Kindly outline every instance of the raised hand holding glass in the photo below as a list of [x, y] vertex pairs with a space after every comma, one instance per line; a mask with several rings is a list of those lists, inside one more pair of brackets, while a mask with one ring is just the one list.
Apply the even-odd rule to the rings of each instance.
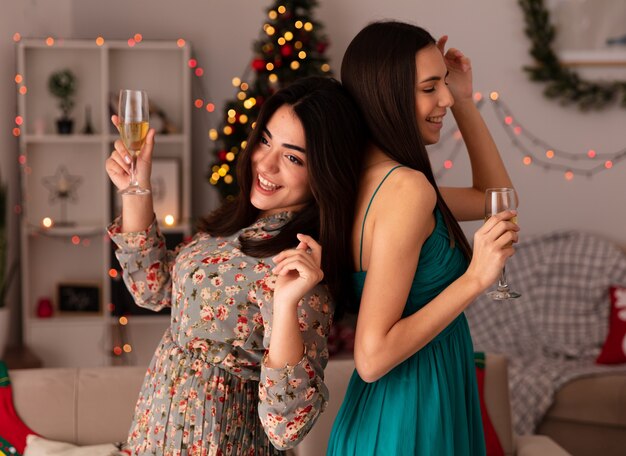
[[145, 91], [124, 89], [120, 91], [118, 112], [119, 120], [118, 126], [121, 138], [131, 157], [130, 170], [130, 182], [128, 187], [120, 192], [122, 194], [132, 194], [136, 195], [149, 194], [150, 190], [140, 186], [137, 179], [136, 170], [137, 159], [144, 144], [149, 128], [149, 112], [148, 97]]

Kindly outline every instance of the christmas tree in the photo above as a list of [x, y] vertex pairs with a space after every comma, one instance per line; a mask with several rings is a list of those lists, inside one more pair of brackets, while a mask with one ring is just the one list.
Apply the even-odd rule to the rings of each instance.
[[[242, 79], [234, 77], [233, 84], [238, 89], [236, 98], [225, 103], [223, 119], [219, 128], [210, 131], [210, 136], [214, 143], [215, 162], [211, 164], [208, 175], [210, 183], [218, 188], [223, 198], [231, 198], [238, 193], [235, 170], [239, 151], [244, 149], [253, 124], [264, 101], [276, 91], [299, 78], [316, 75], [330, 76], [330, 67], [324, 55], [329, 42], [322, 33], [322, 26], [312, 18], [311, 12], [318, 2], [299, 0], [278, 0], [267, 11], [267, 19], [263, 26], [259, 39], [253, 44], [254, 56]], [[246, 75], [251, 75], [251, 81], [246, 81]]]

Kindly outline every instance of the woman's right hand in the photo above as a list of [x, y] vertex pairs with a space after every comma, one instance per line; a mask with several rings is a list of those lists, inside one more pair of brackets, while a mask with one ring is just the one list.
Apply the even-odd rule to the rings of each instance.
[[[120, 190], [127, 188], [130, 182], [130, 168], [131, 158], [130, 154], [124, 145], [121, 139], [117, 139], [114, 144], [114, 149], [105, 164], [105, 168], [113, 184]], [[147, 135], [145, 143], [137, 159], [136, 168], [136, 175], [140, 186], [144, 188], [151, 189], [150, 181], [152, 156], [154, 145], [155, 130], [151, 128]], [[118, 116], [114, 115], [110, 118], [115, 126], [119, 131], [119, 120]]]
[[515, 253], [513, 244], [518, 242], [518, 236], [519, 226], [511, 220], [518, 215], [516, 211], [507, 210], [490, 217], [481, 228], [477, 230], [474, 236], [474, 242], [472, 259], [466, 273], [479, 283], [484, 291], [499, 278], [507, 259]]

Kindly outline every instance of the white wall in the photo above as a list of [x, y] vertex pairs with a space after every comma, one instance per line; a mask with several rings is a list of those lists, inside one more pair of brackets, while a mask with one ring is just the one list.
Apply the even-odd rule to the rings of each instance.
[[[194, 78], [194, 95], [217, 102], [215, 114], [194, 111], [194, 215], [202, 215], [216, 206], [218, 197], [204, 179], [205, 170], [212, 159], [206, 132], [220, 123], [222, 101], [233, 97], [235, 91], [230, 84], [231, 77], [242, 75], [252, 56], [251, 47], [263, 25], [265, 10], [272, 1], [230, 0], [110, 0], [106, 2], [78, 0], [47, 2], [1, 0], [0, 71], [0, 146], [2, 150], [2, 170], [14, 162], [16, 143], [11, 135], [12, 121], [15, 112], [14, 61], [12, 34], [17, 30], [24, 35], [43, 36], [50, 34], [75, 38], [94, 38], [101, 35], [109, 39], [126, 39], [136, 33], [142, 33], [144, 39], [175, 39], [183, 37], [192, 42], [198, 60], [206, 71], [202, 79]], [[334, 70], [338, 72], [342, 55], [350, 39], [367, 23], [375, 19], [392, 18], [413, 22], [425, 27], [434, 35], [449, 34], [449, 45], [461, 48], [473, 60], [475, 89], [486, 93], [496, 89], [522, 124], [536, 135], [560, 149], [584, 152], [590, 148], [603, 152], [617, 151], [625, 146], [626, 140], [622, 132], [626, 123], [626, 110], [617, 107], [583, 114], [576, 107], [564, 107], [543, 97], [541, 84], [530, 82], [521, 67], [532, 62], [528, 52], [529, 42], [524, 33], [523, 15], [516, 0], [441, 0], [434, 2], [407, 0], [321, 0], [316, 16], [324, 25], [331, 42], [329, 53]], [[486, 105], [483, 111], [521, 197], [520, 222], [524, 234], [548, 232], [557, 229], [575, 228], [600, 233], [626, 246], [626, 160], [590, 179], [577, 176], [573, 181], [566, 181], [561, 172], [545, 171], [537, 166], [526, 166], [502, 129], [491, 107]], [[469, 185], [467, 161], [460, 158], [442, 180], [443, 185]], [[465, 227], [469, 233], [475, 229], [475, 223]]]

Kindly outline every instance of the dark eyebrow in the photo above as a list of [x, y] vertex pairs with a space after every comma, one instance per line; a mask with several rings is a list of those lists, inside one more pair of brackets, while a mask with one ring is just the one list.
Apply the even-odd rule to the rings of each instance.
[[[302, 153], [306, 153], [305, 149], [299, 146], [286, 143], [283, 143], [282, 146], [286, 148], [298, 151]], [[271, 132], [266, 128], [262, 129], [269, 137], [271, 139], [273, 138]]]
[[[418, 82], [418, 84], [426, 83], [429, 82], [434, 81], [438, 81], [442, 79], [440, 76], [433, 76], [431, 77], [426, 79]], [[449, 73], [449, 71], [447, 71], [446, 74], [443, 79], [445, 79], [448, 77]]]

